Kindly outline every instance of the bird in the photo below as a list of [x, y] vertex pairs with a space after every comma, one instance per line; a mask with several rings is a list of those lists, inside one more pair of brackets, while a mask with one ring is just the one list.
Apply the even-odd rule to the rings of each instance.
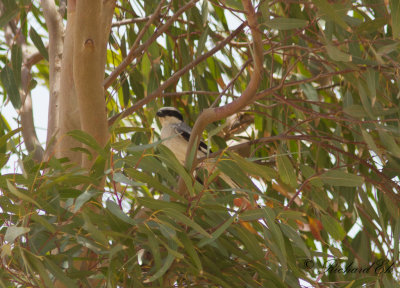
[[[177, 108], [173, 107], [163, 107], [158, 110], [156, 114], [162, 126], [160, 138], [164, 141], [162, 143], [172, 151], [180, 163], [184, 165], [186, 157], [186, 153], [192, 129], [192, 128], [183, 121], [183, 116]], [[207, 154], [212, 152], [204, 142], [200, 141], [197, 152], [197, 158], [205, 157]], [[239, 187], [225, 174], [220, 174], [219, 177], [223, 179], [230, 187], [237, 188]], [[215, 164], [209, 161], [205, 161], [203, 166], [210, 172], [214, 168]]]

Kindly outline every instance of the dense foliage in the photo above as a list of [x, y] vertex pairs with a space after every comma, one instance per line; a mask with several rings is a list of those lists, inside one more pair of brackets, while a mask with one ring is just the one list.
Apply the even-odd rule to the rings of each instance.
[[[159, 140], [159, 124], [154, 116], [161, 106], [175, 106], [183, 112], [187, 123], [193, 125], [200, 111], [211, 106], [222, 106], [241, 96], [253, 73], [250, 29], [246, 26], [242, 3], [237, 0], [178, 0], [164, 1], [160, 16], [148, 23], [160, 1], [117, 1], [107, 54], [106, 79], [127, 56], [136, 44], [132, 62], [116, 80], [105, 84], [111, 139], [106, 147], [100, 147], [91, 136], [81, 131], [71, 131], [67, 137], [73, 137], [92, 149], [78, 148], [83, 153], [98, 152], [90, 172], [56, 157], [37, 163], [31, 154], [21, 151], [22, 140], [19, 129], [11, 131], [4, 116], [1, 123], [0, 162], [3, 168], [14, 164], [7, 162], [11, 154], [20, 157], [20, 173], [3, 170], [0, 180], [1, 258], [0, 287], [53, 287], [58, 281], [69, 287], [90, 287], [95, 280], [100, 287], [299, 287], [308, 283], [315, 287], [398, 287], [399, 272], [400, 198], [399, 174], [400, 170], [399, 73], [400, 4], [395, 0], [325, 1], [254, 1], [264, 48], [264, 71], [258, 92], [247, 108], [235, 117], [208, 126], [204, 136], [214, 152], [211, 156], [215, 164], [214, 171], [198, 171], [194, 177]], [[2, 0], [1, 66], [2, 94], [17, 109], [21, 107], [20, 97], [22, 57], [21, 43], [38, 49], [31, 86], [48, 80], [46, 27], [39, 1]], [[230, 177], [241, 187], [232, 189], [217, 176], [221, 171]], [[185, 197], [177, 193], [178, 177], [183, 179], [189, 193]], [[131, 115], [122, 119], [117, 115], [130, 107]], [[18, 43], [6, 35], [17, 35], [25, 40]], [[83, 270], [78, 263], [92, 259]], [[91, 252], [85, 257], [81, 253], [84, 246]], [[224, 40], [233, 34], [233, 40]]]

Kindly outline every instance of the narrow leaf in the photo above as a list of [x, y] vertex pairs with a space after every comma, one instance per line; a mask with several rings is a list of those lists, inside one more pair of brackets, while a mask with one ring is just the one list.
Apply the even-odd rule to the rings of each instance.
[[17, 237], [29, 232], [31, 228], [25, 227], [9, 226], [11, 227], [7, 227], [7, 229], [6, 233], [3, 239], [9, 243], [13, 243]]
[[282, 30], [286, 30], [297, 29], [305, 27], [308, 23], [308, 21], [303, 19], [289, 18], [277, 17], [275, 18], [270, 20], [264, 21], [264, 24], [269, 27], [273, 29]]
[[54, 275], [55, 279], [56, 279], [63, 283], [69, 288], [73, 288], [78, 287], [76, 281], [68, 277], [64, 271], [48, 258], [46, 257], [45, 256], [44, 261], [45, 265], [52, 274]]
[[88, 146], [94, 150], [100, 155], [104, 158], [107, 159], [107, 154], [104, 150], [97, 142], [92, 135], [91, 135], [86, 132], [79, 130], [72, 130], [66, 134], [70, 136], [82, 143]]
[[19, 109], [21, 106], [21, 100], [16, 80], [15, 79], [14, 74], [11, 68], [6, 65], [2, 70], [0, 74], [0, 76], [3, 86], [6, 91], [9, 98], [12, 104], [15, 109]]
[[121, 220], [131, 225], [135, 225], [138, 223], [133, 219], [131, 218], [123, 212], [119, 206], [114, 202], [110, 200], [107, 200], [106, 203], [106, 207], [111, 213], [112, 214]]
[[25, 193], [21, 192], [9, 182], [8, 178], [6, 181], [7, 182], [7, 186], [9, 191], [20, 199], [31, 203], [35, 205], [40, 208], [42, 208], [41, 207], [38, 202], [37, 202]]
[[169, 216], [173, 219], [183, 223], [184, 224], [192, 228], [199, 233], [204, 236], [210, 238], [212, 238], [212, 236], [207, 232], [198, 224], [186, 216], [179, 212], [175, 210], [166, 208], [167, 209], [162, 209], [165, 214]]
[[164, 260], [164, 264], [160, 270], [159, 270], [152, 276], [148, 279], [144, 281], [144, 283], [148, 283], [152, 282], [156, 280], [165, 274], [172, 264], [175, 259], [175, 256], [171, 254], [168, 254], [167, 258]]
[[186, 233], [181, 233], [179, 238], [182, 242], [186, 251], [195, 265], [199, 271], [199, 273], [202, 273], [203, 267], [202, 269], [202, 264], [200, 258], [197, 253], [195, 247], [192, 242], [191, 239], [189, 239]]
[[326, 184], [334, 186], [355, 187], [361, 186], [364, 182], [363, 177], [353, 174], [338, 170], [330, 170], [325, 173], [316, 177], [320, 179]]
[[329, 43], [326, 47], [327, 51], [328, 54], [331, 59], [335, 61], [345, 62], [349, 62], [352, 60], [352, 56], [349, 54], [343, 52], [334, 46], [330, 44]]
[[390, 4], [391, 18], [391, 22], [393, 38], [397, 39], [400, 38], [400, 2], [397, 0], [390, 0]]
[[328, 215], [321, 215], [321, 220], [324, 228], [335, 240], [342, 241], [346, 235], [345, 231], [344, 230], [341, 226], [340, 223], [330, 216]]
[[231, 217], [226, 221], [215, 231], [211, 234], [211, 239], [203, 239], [198, 243], [198, 247], [200, 247], [200, 248], [206, 245], [215, 241], [225, 230], [229, 228], [234, 221], [235, 217]]
[[11, 58], [12, 68], [17, 86], [18, 87], [20, 87], [21, 83], [21, 77], [22, 57], [22, 50], [20, 45], [15, 44], [12, 46], [11, 53]]
[[284, 183], [289, 185], [294, 188], [297, 187], [297, 177], [293, 166], [289, 159], [286, 155], [278, 155], [276, 156], [277, 160], [278, 171], [281, 178]]
[[145, 197], [139, 197], [135, 199], [143, 206], [155, 211], [159, 210], [163, 210], [167, 208], [182, 212], [186, 212], [186, 206], [184, 206], [178, 203], [174, 202], [168, 202], [160, 200], [156, 200], [151, 198]]
[[49, 61], [48, 51], [42, 41], [42, 38], [36, 31], [33, 27], [31, 27], [29, 33], [31, 39], [36, 48], [37, 48], [42, 56], [48, 61]]
[[5, 135], [1, 136], [0, 139], [0, 147], [4, 146], [7, 142], [8, 138], [9, 139], [16, 134], [22, 130], [22, 128], [17, 128], [19, 129], [14, 129], [16, 130], [11, 131]]
[[2, 2], [4, 6], [5, 10], [6, 11], [2, 11], [2, 14], [0, 18], [0, 27], [2, 27], [8, 24], [8, 22], [12, 19], [18, 14], [19, 10], [15, 0], [3, 0]]

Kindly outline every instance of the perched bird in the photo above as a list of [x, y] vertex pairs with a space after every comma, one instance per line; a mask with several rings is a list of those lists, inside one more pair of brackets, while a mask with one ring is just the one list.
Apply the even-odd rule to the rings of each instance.
[[[189, 141], [192, 129], [183, 121], [183, 117], [179, 110], [173, 107], [163, 107], [156, 113], [162, 126], [161, 133], [161, 139], [164, 139], [163, 144], [171, 150], [179, 161], [184, 164]], [[202, 141], [200, 141], [197, 154], [198, 158], [206, 156], [209, 150], [207, 145]], [[238, 187], [227, 175], [221, 174], [220, 176], [229, 186], [234, 187]], [[214, 164], [207, 160], [204, 164], [205, 168], [209, 171], [213, 168]]]
[[[178, 160], [184, 165], [186, 154], [187, 148], [191, 133], [192, 129], [183, 121], [183, 117], [179, 110], [173, 107], [164, 107], [159, 109], [156, 115], [157, 115], [162, 126], [161, 133], [161, 139], [164, 139], [163, 144], [169, 148], [175, 155]], [[197, 156], [202, 157], [206, 155], [208, 151], [208, 146], [202, 141], [200, 141]]]

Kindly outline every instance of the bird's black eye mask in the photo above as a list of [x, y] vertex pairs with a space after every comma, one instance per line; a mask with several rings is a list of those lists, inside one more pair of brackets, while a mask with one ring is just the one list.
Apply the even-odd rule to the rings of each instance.
[[162, 110], [160, 111], [159, 111], [155, 114], [159, 117], [168, 117], [166, 116], [174, 117], [180, 120], [181, 121], [183, 121], [183, 117], [180, 112], [173, 110]]

